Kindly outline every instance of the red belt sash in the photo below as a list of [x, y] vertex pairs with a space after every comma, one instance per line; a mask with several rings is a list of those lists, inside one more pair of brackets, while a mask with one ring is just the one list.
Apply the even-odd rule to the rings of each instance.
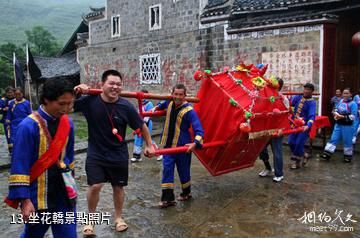
[[[67, 141], [68, 136], [70, 131], [70, 124], [69, 119], [67, 115], [62, 115], [55, 135], [49, 146], [48, 150], [34, 163], [30, 170], [30, 184], [35, 180], [42, 174], [50, 167], [57, 162], [60, 155]], [[16, 209], [18, 208], [20, 201], [19, 199], [12, 200], [6, 197], [4, 201], [7, 205]], [[45, 132], [47, 130], [46, 126], [41, 122], [43, 119], [37, 114], [35, 114], [35, 118], [40, 119], [40, 125]]]

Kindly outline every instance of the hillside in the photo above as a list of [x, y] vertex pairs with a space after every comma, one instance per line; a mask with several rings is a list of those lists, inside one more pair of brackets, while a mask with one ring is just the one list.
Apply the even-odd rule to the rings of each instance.
[[33, 26], [40, 25], [51, 32], [59, 41], [62, 45], [66, 42], [80, 23], [82, 14], [90, 12], [89, 6], [98, 7], [105, 6], [107, 0], [24, 0], [0, 0], [0, 9], [4, 9], [0, 15], [0, 44], [8, 42], [12, 42], [18, 45], [24, 43], [26, 39], [25, 30], [31, 30]]

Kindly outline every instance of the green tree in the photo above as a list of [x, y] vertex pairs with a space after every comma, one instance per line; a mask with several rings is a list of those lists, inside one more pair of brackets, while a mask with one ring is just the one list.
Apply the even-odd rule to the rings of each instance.
[[37, 56], [45, 56], [49, 57], [54, 56], [58, 53], [61, 48], [60, 44], [58, 43], [56, 39], [49, 31], [45, 29], [41, 26], [34, 26], [31, 31], [25, 31], [26, 37], [27, 35], [27, 40], [29, 43], [29, 47], [31, 47], [33, 54]]
[[14, 86], [14, 79], [13, 60], [13, 53], [14, 51], [18, 60], [25, 61], [25, 50], [20, 47], [12, 43], [8, 43], [0, 45], [0, 92], [2, 93], [5, 88], [10, 85]]
[[17, 59], [21, 60], [25, 60], [25, 48], [20, 47], [12, 43], [9, 43], [8, 41], [8, 43], [0, 45], [0, 54], [2, 54], [2, 56], [8, 58], [8, 59], [12, 59], [13, 57], [13, 53], [15, 53], [17, 58]]
[[1, 95], [0, 95], [1, 97], [3, 93], [3, 89], [10, 85], [14, 86], [13, 73], [12, 61], [2, 55], [0, 55], [0, 91]]

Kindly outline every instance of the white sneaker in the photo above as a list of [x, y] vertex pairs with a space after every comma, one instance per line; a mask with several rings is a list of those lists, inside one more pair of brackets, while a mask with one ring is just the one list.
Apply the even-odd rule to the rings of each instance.
[[272, 171], [270, 170], [265, 169], [259, 173], [260, 178], [261, 177], [264, 177], [268, 176], [272, 174]]
[[130, 159], [132, 163], [133, 162], [138, 162], [142, 161], [142, 158], [137, 159], [137, 158], [134, 157]]
[[161, 161], [163, 159], [163, 155], [161, 155], [157, 157], [157, 161]]
[[283, 180], [284, 176], [280, 176], [278, 177], [274, 176], [273, 178], [273, 182], [281, 182]]

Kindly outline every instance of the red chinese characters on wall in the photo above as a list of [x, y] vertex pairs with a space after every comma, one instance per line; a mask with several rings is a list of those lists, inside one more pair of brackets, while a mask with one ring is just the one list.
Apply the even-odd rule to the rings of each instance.
[[313, 71], [314, 67], [313, 52], [312, 50], [299, 50], [295, 51], [290, 51], [268, 52], [262, 53], [262, 64], [270, 64], [267, 72], [267, 76], [273, 75], [282, 78], [285, 82], [284, 87], [284, 91], [298, 91], [302, 89], [302, 85], [309, 82], [314, 84]]

